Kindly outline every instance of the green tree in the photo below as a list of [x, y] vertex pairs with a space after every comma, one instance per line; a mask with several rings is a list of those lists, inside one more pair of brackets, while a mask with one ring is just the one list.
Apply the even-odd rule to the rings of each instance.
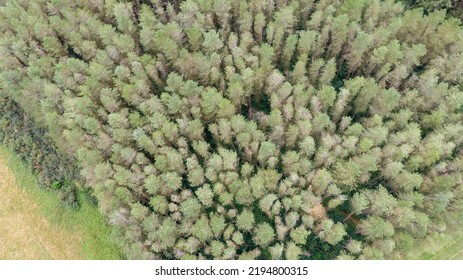
[[238, 228], [239, 228], [246, 231], [251, 231], [254, 227], [255, 222], [254, 215], [250, 210], [246, 209], [245, 209], [238, 215], [236, 220]]
[[274, 241], [275, 233], [273, 228], [267, 223], [262, 223], [258, 224], [254, 231], [255, 233], [254, 237], [253, 239], [256, 244], [263, 247], [267, 247], [268, 245]]

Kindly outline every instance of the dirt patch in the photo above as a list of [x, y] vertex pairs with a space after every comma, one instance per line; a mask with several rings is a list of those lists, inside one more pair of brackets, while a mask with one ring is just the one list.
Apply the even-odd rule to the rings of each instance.
[[47, 219], [42, 215], [40, 207], [36, 203], [21, 186], [18, 186], [13, 173], [2, 158], [0, 158], [0, 259], [82, 259], [81, 250], [81, 237], [79, 233], [67, 231], [49, 223]]

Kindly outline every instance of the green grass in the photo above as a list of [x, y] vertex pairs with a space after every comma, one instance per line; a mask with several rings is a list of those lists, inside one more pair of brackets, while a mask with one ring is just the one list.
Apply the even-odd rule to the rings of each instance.
[[17, 156], [10, 150], [4, 146], [0, 145], [0, 156], [7, 164], [13, 172], [15, 176], [17, 184], [24, 187], [26, 191], [38, 204], [41, 209], [43, 214], [51, 223], [68, 230], [76, 230], [82, 233], [82, 250], [83, 256], [87, 259], [101, 259], [105, 260], [114, 259], [122, 259], [123, 257], [111, 236], [111, 229], [105, 222], [104, 218], [97, 208], [89, 202], [84, 193], [78, 193], [78, 200], [81, 207], [77, 210], [73, 210], [63, 204], [60, 200], [57, 193], [46, 189], [40, 188], [36, 177], [31, 173], [31, 169]]
[[463, 237], [462, 237], [458, 239], [453, 243], [448, 246], [443, 248], [431, 257], [431, 259], [438, 260], [462, 260], [463, 258]]
[[425, 239], [420, 240], [416, 243], [414, 247], [407, 255], [406, 259], [431, 260], [463, 260], [463, 233], [458, 231], [455, 231], [447, 233], [435, 234]]

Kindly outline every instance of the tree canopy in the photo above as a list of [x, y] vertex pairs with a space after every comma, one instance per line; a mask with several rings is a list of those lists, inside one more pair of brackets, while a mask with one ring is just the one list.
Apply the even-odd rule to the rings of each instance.
[[[0, 102], [13, 101], [45, 134], [61, 153], [77, 163], [83, 186], [92, 190], [100, 209], [110, 222], [126, 256], [131, 259], [284, 259], [349, 257], [363, 259], [403, 257], [413, 240], [454, 227], [463, 221], [463, 118], [463, 31], [460, 20], [447, 16], [444, 10], [406, 9], [402, 2], [373, 0], [272, 0], [266, 1], [198, 0], [174, 1], [152, 0], [117, 1], [83, 0], [5, 0], [0, 7]], [[15, 114], [6, 115], [2, 109], [1, 134], [13, 133], [5, 128], [18, 118]]]

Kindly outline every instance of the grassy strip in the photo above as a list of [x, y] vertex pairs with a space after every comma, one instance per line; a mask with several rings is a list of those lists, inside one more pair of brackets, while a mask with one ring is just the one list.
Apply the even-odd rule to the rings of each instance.
[[449, 233], [435, 234], [419, 241], [415, 245], [413, 249], [407, 254], [407, 259], [428, 260], [463, 260], [463, 233], [459, 232], [451, 232]]
[[432, 256], [431, 259], [436, 260], [462, 260], [463, 258], [463, 236], [461, 236], [455, 240], [456, 241], [451, 244], [443, 248]]
[[31, 169], [25, 165], [23, 161], [9, 149], [0, 145], [0, 157], [4, 160], [14, 173], [17, 184], [25, 189], [28, 194], [34, 199], [41, 208], [42, 212], [49, 222], [65, 229], [78, 231], [82, 233], [82, 255], [87, 259], [123, 259], [118, 246], [116, 246], [111, 237], [111, 228], [106, 224], [104, 219], [100, 212], [86, 198], [85, 193], [79, 193], [77, 198], [81, 206], [78, 210], [73, 210], [68, 207], [64, 206], [57, 193], [40, 188], [36, 177], [31, 173]]

